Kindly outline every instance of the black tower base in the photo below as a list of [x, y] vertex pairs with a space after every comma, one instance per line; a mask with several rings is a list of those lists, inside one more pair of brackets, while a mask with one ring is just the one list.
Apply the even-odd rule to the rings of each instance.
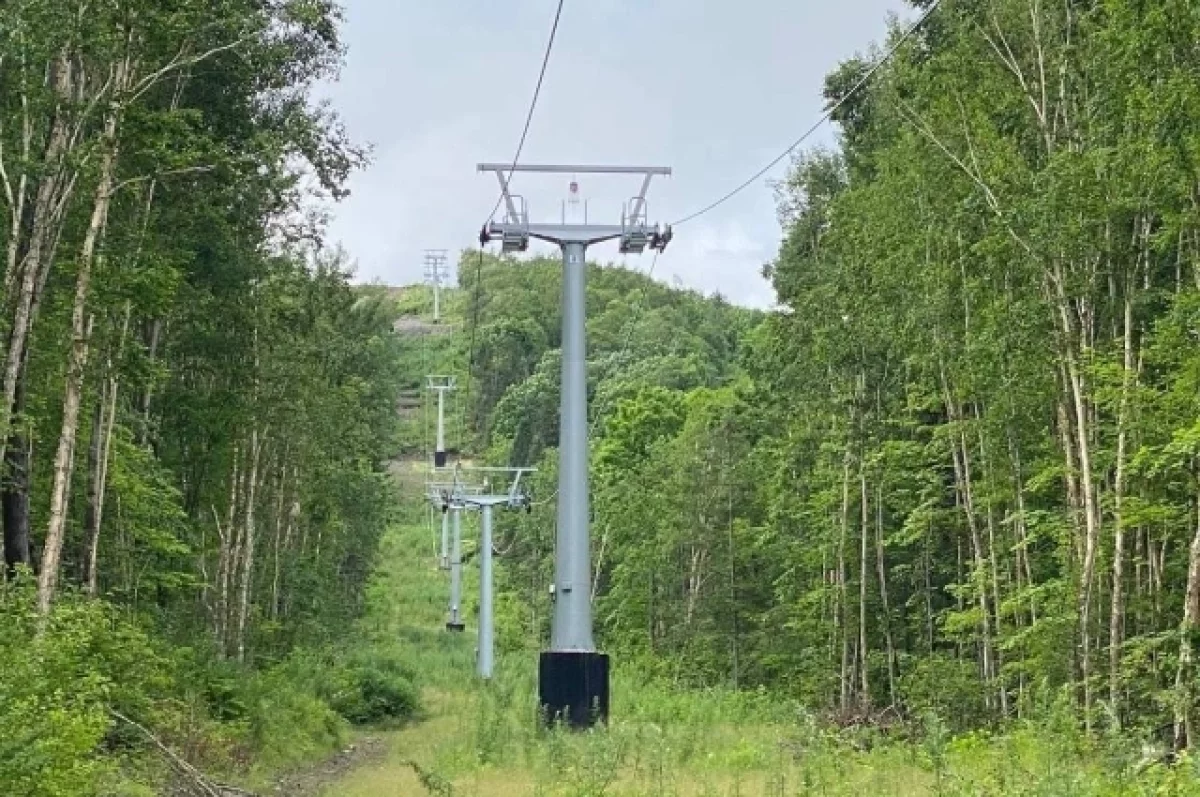
[[460, 622], [446, 622], [446, 628], [448, 631], [461, 632], [465, 631], [465, 624]]
[[434, 451], [434, 463], [436, 468], [443, 468], [446, 466], [447, 458], [447, 452], [443, 451]]
[[562, 652], [548, 651], [541, 653], [539, 671], [539, 699], [542, 715], [547, 724], [562, 722], [573, 728], [589, 728], [597, 722], [607, 723], [609, 714], [609, 658], [607, 654], [595, 652]]

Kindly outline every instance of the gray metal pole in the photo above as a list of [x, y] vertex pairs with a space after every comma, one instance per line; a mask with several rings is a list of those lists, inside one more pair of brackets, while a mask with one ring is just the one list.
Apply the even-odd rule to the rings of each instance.
[[449, 528], [449, 511], [442, 512], [440, 556], [439, 565], [441, 569], [445, 570], [448, 566]]
[[437, 389], [438, 397], [436, 444], [435, 451], [441, 453], [445, 453], [444, 428], [444, 400], [446, 389], [444, 388]]
[[[659, 167], [622, 167], [510, 164], [480, 164], [479, 170], [495, 172], [507, 212], [502, 222], [488, 221], [480, 234], [481, 243], [500, 238], [503, 253], [524, 252], [533, 238], [562, 246], [564, 261], [563, 283], [562, 386], [559, 451], [559, 471], [551, 646], [539, 658], [539, 702], [544, 715], [553, 722], [561, 718], [578, 727], [591, 726], [597, 719], [607, 721], [609, 705], [609, 656], [595, 650], [592, 628], [588, 477], [587, 400], [585, 305], [585, 257], [587, 246], [611, 240], [619, 241], [619, 252], [639, 254], [647, 247], [662, 252], [674, 236], [670, 226], [649, 225], [645, 217], [645, 196], [653, 175], [670, 175], [670, 169]], [[510, 172], [640, 174], [644, 179], [639, 193], [623, 210], [620, 224], [591, 224], [585, 216], [583, 223], [531, 223], [523, 200], [510, 194]]]
[[479, 677], [489, 680], [493, 674], [494, 650], [492, 549], [492, 531], [493, 507], [491, 503], [485, 503], [482, 507], [482, 527], [480, 557], [480, 613], [478, 631], [477, 669]]
[[559, 464], [555, 566], [557, 577], [551, 639], [551, 651], [595, 651], [592, 630], [589, 521], [585, 300], [586, 290], [586, 245], [581, 242], [568, 242], [563, 245], [564, 259], [562, 312], [562, 361]]
[[462, 555], [461, 542], [461, 509], [457, 507], [451, 509], [453, 516], [453, 524], [452, 549], [450, 562], [451, 574], [451, 594], [447, 627], [452, 630], [463, 630], [463, 625], [460, 614], [461, 608]]

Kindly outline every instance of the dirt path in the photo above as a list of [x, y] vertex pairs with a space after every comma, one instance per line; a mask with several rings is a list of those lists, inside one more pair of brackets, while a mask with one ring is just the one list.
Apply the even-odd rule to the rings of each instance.
[[307, 769], [292, 773], [280, 780], [268, 794], [281, 795], [288, 797], [317, 797], [325, 792], [326, 788], [346, 777], [357, 769], [373, 766], [384, 759], [388, 753], [386, 741], [381, 736], [366, 736], [357, 740], [331, 758]]
[[446, 322], [435, 324], [416, 316], [407, 315], [397, 318], [393, 323], [393, 329], [400, 334], [417, 336], [434, 335], [444, 335], [451, 334], [457, 329], [456, 325]]

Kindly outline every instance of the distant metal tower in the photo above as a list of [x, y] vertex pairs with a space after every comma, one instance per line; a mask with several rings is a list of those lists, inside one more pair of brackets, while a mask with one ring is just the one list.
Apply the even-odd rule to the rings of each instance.
[[477, 674], [484, 679], [490, 679], [493, 675], [495, 651], [493, 563], [493, 507], [504, 506], [510, 509], [532, 510], [532, 504], [528, 495], [521, 490], [520, 482], [523, 474], [535, 472], [533, 468], [480, 468], [464, 470], [502, 474], [511, 474], [513, 478], [507, 492], [489, 492], [491, 483], [486, 483], [482, 493], [474, 495], [461, 495], [459, 499], [463, 505], [477, 507], [481, 513], [480, 565], [479, 618], [477, 652]]
[[447, 391], [453, 391], [456, 387], [456, 376], [430, 375], [427, 377], [429, 389], [437, 393], [437, 414], [436, 435], [434, 455], [434, 468], [446, 468], [447, 458], [445, 444], [445, 395]]
[[[585, 302], [587, 246], [616, 239], [621, 253], [640, 254], [647, 246], [662, 251], [672, 239], [671, 227], [648, 226], [645, 195], [654, 176], [671, 174], [666, 167], [609, 167], [558, 165], [479, 164], [478, 171], [496, 174], [507, 213], [502, 222], [489, 222], [480, 233], [481, 244], [499, 238], [504, 252], [526, 251], [530, 237], [556, 244], [562, 248], [564, 264], [562, 308], [562, 383], [555, 574], [551, 648], [541, 655], [539, 670], [539, 700], [549, 720], [561, 719], [578, 728], [590, 725], [597, 719], [608, 719], [609, 663], [607, 655], [596, 652], [592, 632], [588, 468]], [[562, 174], [621, 174], [642, 176], [641, 190], [624, 206], [620, 225], [577, 223], [530, 223], [523, 197], [510, 194], [507, 175], [513, 171]]]
[[440, 292], [448, 277], [447, 256], [446, 250], [427, 249], [425, 253], [425, 280], [432, 285], [434, 298], [433, 323], [440, 323]]
[[[461, 614], [462, 589], [462, 568], [463, 564], [461, 519], [463, 511], [471, 510], [474, 506], [465, 504], [463, 499], [467, 496], [481, 493], [482, 487], [464, 484], [456, 478], [450, 482], [432, 482], [427, 484], [427, 494], [430, 501], [442, 513], [443, 529], [440, 557], [443, 569], [449, 569], [451, 580], [446, 627], [450, 631], [460, 632], [466, 629]], [[452, 520], [453, 536], [448, 541], [447, 522]]]
[[[531, 468], [470, 468], [457, 471], [452, 482], [426, 484], [429, 498], [446, 516], [452, 517], [454, 530], [450, 554], [451, 592], [447, 630], [464, 631], [461, 610], [461, 594], [463, 557], [461, 543], [461, 516], [463, 511], [476, 510], [481, 514], [481, 536], [478, 552], [480, 559], [480, 605], [477, 650], [477, 673], [481, 678], [489, 679], [493, 676], [495, 652], [493, 561], [493, 508], [499, 506], [532, 511], [532, 501], [520, 486], [524, 474], [536, 472]], [[490, 483], [486, 481], [482, 486], [467, 483], [459, 477], [463, 471], [479, 473], [511, 475], [512, 480], [506, 492], [490, 492]]]
[[[443, 510], [442, 514], [441, 531], [441, 541], [439, 561], [439, 568], [445, 570], [449, 569], [449, 555], [448, 551], [449, 529], [448, 530], [450, 513]], [[458, 524], [458, 518], [456, 514], [454, 523]], [[460, 531], [456, 528], [456, 537]]]

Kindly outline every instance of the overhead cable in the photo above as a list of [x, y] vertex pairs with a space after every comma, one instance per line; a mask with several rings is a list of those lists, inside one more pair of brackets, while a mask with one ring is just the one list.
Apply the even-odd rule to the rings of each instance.
[[[510, 181], [522, 154], [535, 113], [553, 49], [565, 1], [559, 0], [544, 53], [538, 77], [530, 103], [521, 135], [505, 183]], [[463, 410], [465, 414], [469, 409], [475, 355], [476, 330], [479, 311], [483, 262], [483, 241], [481, 240], [477, 263], [472, 304], [472, 322]], [[494, 216], [503, 200], [504, 191], [501, 190], [492, 209], [484, 223], [485, 227]]]
[[941, 0], [936, 0], [925, 12], [888, 50], [860, 79], [848, 92], [835, 103], [800, 137], [769, 163], [736, 187], [712, 203], [672, 223], [672, 227], [677, 227], [702, 216], [722, 205], [755, 183], [802, 145], [828, 121], [843, 106], [861, 90], [894, 56], [898, 51], [924, 24], [941, 4]]
[[[506, 184], [510, 181], [523, 151], [536, 109], [552, 52], [565, 0], [559, 0], [548, 40], [546, 46], [538, 78], [529, 107], [522, 133], [507, 176], [505, 180]], [[485, 224], [494, 216], [502, 201], [504, 192], [501, 190]]]

